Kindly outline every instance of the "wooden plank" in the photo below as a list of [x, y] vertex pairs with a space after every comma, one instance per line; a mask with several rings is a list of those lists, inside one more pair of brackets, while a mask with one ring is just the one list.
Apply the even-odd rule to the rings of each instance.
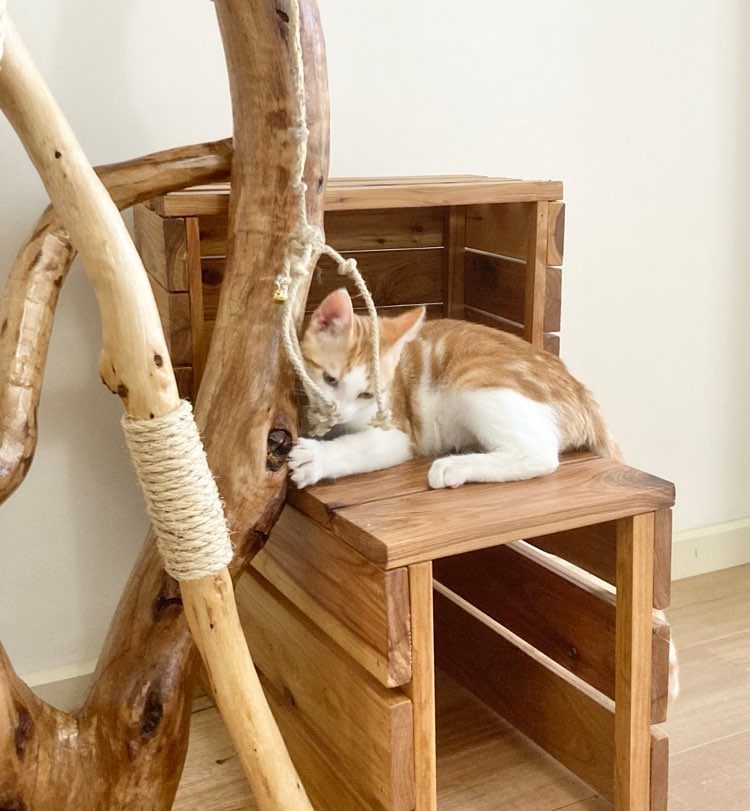
[[669, 736], [658, 727], [651, 727], [650, 762], [649, 766], [650, 776], [650, 800], [649, 811], [668, 811], [669, 769]]
[[[545, 308], [547, 289], [547, 267], [546, 263], [547, 251], [548, 203], [544, 201], [533, 204], [529, 212], [528, 246], [525, 275], [524, 310], [524, 338], [534, 346], [542, 348], [545, 326]], [[559, 329], [559, 317], [556, 328]]]
[[[434, 570], [436, 580], [507, 629], [611, 699], [615, 698], [615, 595], [599, 587], [576, 571], [526, 545], [513, 543], [435, 561]], [[669, 625], [655, 612], [652, 618], [651, 641], [652, 673], [651, 724], [665, 721], [668, 699], [669, 645]]]
[[653, 601], [656, 608], [664, 609], [670, 605], [671, 595], [671, 563], [673, 543], [672, 520], [672, 513], [671, 509], [658, 510], [654, 515], [654, 567], [653, 590]]
[[226, 257], [227, 251], [228, 227], [228, 214], [215, 215], [199, 216], [200, 229], [199, 233], [200, 239], [200, 257]]
[[595, 458], [576, 464], [562, 466], [552, 474], [532, 480], [499, 484], [473, 484], [452, 490], [431, 491], [406, 497], [382, 500], [365, 505], [344, 508], [335, 512], [331, 525], [336, 534], [378, 565], [392, 568], [505, 543], [670, 507], [674, 500], [674, 486], [666, 481], [610, 460]]
[[447, 255], [447, 270], [444, 281], [445, 290], [444, 297], [446, 304], [446, 317], [460, 319], [464, 318], [464, 307], [466, 264], [466, 206], [451, 206], [446, 213], [446, 228], [448, 236], [446, 249]]
[[619, 520], [617, 531], [617, 567], [615, 725], [615, 811], [648, 811], [650, 803], [650, 703], [651, 681], [651, 609], [653, 601], [653, 559], [654, 517], [652, 513]]
[[564, 237], [565, 215], [565, 204], [560, 201], [549, 202], [548, 236], [547, 245], [547, 259], [546, 261], [548, 266], [558, 266], [562, 264], [564, 256]]
[[252, 561], [252, 566], [287, 597], [291, 602], [385, 686], [404, 685], [411, 679], [409, 588], [406, 568], [384, 572], [293, 507], [286, 506], [265, 547]]
[[[347, 258], [352, 256], [356, 259], [378, 308], [422, 304], [441, 304], [443, 300], [443, 285], [444, 251], [440, 248], [434, 249], [351, 252], [343, 254]], [[364, 309], [357, 306], [361, 300], [353, 282], [338, 275], [333, 261], [325, 256], [320, 262], [313, 278], [306, 305], [307, 311], [312, 311], [331, 292], [340, 287], [346, 287], [353, 296], [355, 309]], [[204, 310], [206, 320], [214, 320], [217, 312], [220, 288], [225, 266], [225, 259], [203, 259], [202, 265]]]
[[437, 811], [436, 720], [433, 616], [433, 590], [432, 563], [426, 562], [409, 567], [409, 588], [411, 604], [411, 631], [413, 654], [413, 679], [404, 691], [412, 699], [414, 739], [416, 811]]
[[356, 208], [406, 207], [430, 205], [448, 206], [480, 203], [555, 200], [562, 198], [562, 184], [554, 181], [523, 181], [503, 180], [465, 183], [430, 183], [422, 185], [399, 185], [343, 188], [329, 187], [326, 194], [326, 210], [336, 210]]
[[[303, 490], [290, 488], [287, 494], [287, 502], [322, 524], [329, 525], [336, 511], [348, 506], [364, 505], [377, 501], [430, 492], [427, 477], [432, 459], [419, 458], [394, 467], [368, 473], [320, 482]], [[559, 462], [563, 467], [596, 458], [595, 454], [583, 450], [564, 454]]]
[[[497, 256], [467, 251], [466, 257], [465, 301], [467, 306], [490, 313], [512, 322], [523, 325], [525, 316], [526, 263]], [[560, 268], [549, 268], [547, 272], [546, 293], [544, 297], [543, 319], [542, 326], [548, 333], [560, 330], [561, 296], [562, 281]]]
[[[466, 320], [499, 329], [522, 338], [524, 337], [524, 329], [522, 325], [507, 320], [482, 310], [472, 307], [466, 306], [464, 309], [464, 316]], [[551, 333], [544, 333], [543, 346], [545, 350], [559, 356], [560, 348], [560, 338], [559, 334]]]
[[[527, 539], [534, 546], [568, 561], [608, 583], [614, 585], [616, 578], [616, 548], [617, 526], [615, 520]], [[653, 608], [664, 609], [670, 605], [672, 536], [671, 529], [671, 509], [656, 511], [655, 524], [655, 557], [653, 591], [654, 602]]]
[[149, 275], [149, 279], [157, 306], [173, 366], [183, 366], [192, 364], [192, 345], [191, 320], [189, 294], [185, 292], [168, 292], [154, 277]]
[[[237, 584], [237, 599], [248, 644], [256, 665], [293, 714], [301, 718], [334, 755], [337, 769], [358, 794], [367, 800], [369, 807], [400, 811], [409, 811], [415, 804], [412, 702], [398, 690], [389, 690], [374, 679], [299, 611], [277, 590], [251, 569]], [[307, 773], [299, 775], [306, 783]]]
[[326, 213], [324, 222], [327, 242], [341, 252], [363, 250], [442, 247], [445, 243], [443, 209], [436, 207], [424, 207], [422, 208], [339, 211]]
[[507, 203], [503, 204], [486, 204], [466, 207], [466, 248], [525, 261], [528, 253], [528, 235], [530, 203]]
[[[344, 253], [345, 258], [355, 258], [376, 304], [382, 306], [415, 304], [425, 302], [437, 303], [443, 301], [444, 250], [440, 248], [429, 249], [352, 252]], [[313, 278], [306, 305], [307, 309], [313, 309], [332, 291], [343, 286], [347, 287], [356, 305], [360, 301], [357, 289], [350, 280], [339, 275], [335, 264], [329, 257], [322, 257]]]
[[186, 251], [184, 221], [178, 218], [165, 219], [152, 211], [144, 204], [134, 205], [134, 225], [135, 243], [148, 273], [158, 281], [168, 291], [183, 291], [187, 289]]
[[[570, 770], [610, 801], [614, 798], [615, 717], [613, 702], [555, 664], [546, 660], [524, 643], [437, 583], [434, 596], [435, 632], [435, 652], [437, 665]], [[651, 739], [657, 751], [655, 761], [663, 756], [662, 735], [654, 731]]]
[[195, 217], [185, 218], [185, 229], [188, 277], [189, 306], [192, 343], [193, 395], [196, 399], [205, 366], [208, 346], [206, 342], [204, 328], [204, 309], [200, 246], [200, 232], [199, 219]]
[[175, 366], [173, 369], [175, 376], [180, 397], [193, 400], [193, 371], [191, 366]]
[[[326, 237], [329, 243], [340, 251], [440, 247], [444, 245], [443, 222], [443, 209], [436, 207], [330, 212], [325, 218]], [[200, 217], [200, 237], [201, 257], [226, 257], [228, 220], [226, 214]]]
[[434, 596], [435, 616], [435, 650], [437, 664], [460, 683], [561, 763], [607, 798], [613, 797], [614, 725], [612, 703], [562, 669], [553, 670], [505, 636], [501, 628], [437, 585]]
[[[556, 181], [530, 181], [491, 178], [453, 182], [439, 180], [434, 182], [429, 177], [403, 182], [366, 182], [338, 185], [332, 181], [328, 183], [325, 194], [325, 210], [343, 210], [462, 205], [489, 203], [548, 201], [561, 200], [563, 196], [562, 182]], [[170, 193], [154, 200], [154, 210], [163, 217], [225, 215], [228, 211], [228, 190], [226, 186], [217, 185]]]

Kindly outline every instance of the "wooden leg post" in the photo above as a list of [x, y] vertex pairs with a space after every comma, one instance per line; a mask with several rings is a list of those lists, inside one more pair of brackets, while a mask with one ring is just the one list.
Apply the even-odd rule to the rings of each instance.
[[653, 588], [654, 514], [650, 513], [620, 520], [617, 527], [616, 606], [615, 754], [615, 811], [649, 811], [651, 653], [651, 623]]
[[412, 701], [413, 709], [416, 811], [436, 811], [437, 806], [434, 656], [432, 566], [430, 561], [409, 566], [409, 583], [411, 610], [412, 648], [412, 682], [404, 688]]

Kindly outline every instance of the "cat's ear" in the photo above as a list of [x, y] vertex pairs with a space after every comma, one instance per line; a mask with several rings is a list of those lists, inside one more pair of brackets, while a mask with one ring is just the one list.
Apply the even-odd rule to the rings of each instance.
[[404, 345], [416, 337], [424, 321], [426, 310], [423, 305], [409, 310], [396, 317], [388, 318], [382, 318], [380, 322], [381, 330], [381, 340], [383, 348], [387, 350], [394, 348], [400, 352]]
[[353, 318], [353, 307], [349, 292], [344, 288], [340, 288], [327, 296], [312, 315], [309, 328], [313, 333], [324, 334], [329, 337], [337, 337], [346, 333], [351, 329]]

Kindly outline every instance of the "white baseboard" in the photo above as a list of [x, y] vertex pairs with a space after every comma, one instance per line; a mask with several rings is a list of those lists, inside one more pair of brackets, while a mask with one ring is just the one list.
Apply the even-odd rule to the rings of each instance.
[[673, 540], [672, 559], [672, 579], [676, 580], [744, 564], [750, 563], [750, 517], [739, 520], [692, 530], [676, 533]]

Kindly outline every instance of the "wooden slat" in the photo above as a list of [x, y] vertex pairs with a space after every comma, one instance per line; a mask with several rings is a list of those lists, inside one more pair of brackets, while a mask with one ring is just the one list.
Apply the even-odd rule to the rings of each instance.
[[[369, 811], [372, 807], [370, 798], [361, 794], [358, 786], [352, 783], [340, 766], [337, 754], [306, 720], [291, 700], [288, 692], [281, 691], [260, 673], [260, 680], [273, 714], [283, 732], [284, 741], [307, 793], [316, 811], [340, 811], [345, 808], [354, 811]], [[243, 790], [238, 799], [243, 805], [232, 805], [232, 811], [246, 808], [245, 804], [252, 801], [247, 795], [246, 780], [242, 785]], [[190, 806], [190, 811], [194, 811], [198, 808], [211, 809], [215, 807], [215, 797], [212, 796], [206, 805]], [[246, 806], [249, 811], [256, 808], [255, 803]]]
[[[606, 798], [612, 800], [614, 796], [614, 757], [615, 723], [613, 702], [553, 663], [547, 663], [522, 643], [516, 643], [503, 629], [440, 586], [436, 586], [434, 597], [436, 664]], [[653, 733], [654, 747], [662, 747], [662, 735]]]
[[530, 203], [508, 203], [504, 204], [487, 204], [466, 207], [466, 244], [467, 248], [525, 261], [527, 256], [528, 244], [528, 232]]
[[[354, 256], [378, 307], [413, 305], [425, 303], [440, 304], [443, 300], [444, 250], [439, 249], [376, 251], [345, 253], [345, 257]], [[313, 277], [306, 306], [307, 311], [311, 311], [332, 291], [344, 285], [352, 294], [356, 310], [361, 300], [355, 287], [351, 281], [339, 276], [331, 259], [323, 257]], [[205, 320], [214, 320], [217, 312], [220, 287], [225, 267], [225, 259], [203, 259], [203, 291]]]
[[409, 588], [406, 568], [384, 572], [293, 507], [287, 506], [276, 525], [266, 546], [253, 560], [252, 565], [313, 622], [386, 686], [404, 685], [411, 679]]
[[148, 276], [157, 306], [173, 366], [192, 365], [192, 345], [191, 320], [189, 294], [185, 292], [167, 292], [153, 276]]
[[[331, 212], [325, 216], [325, 229], [327, 241], [339, 251], [440, 247], [444, 245], [443, 222], [443, 210], [436, 207]], [[206, 257], [226, 257], [228, 220], [226, 214], [200, 217], [201, 256]]]
[[134, 222], [135, 242], [146, 270], [165, 289], [171, 291], [187, 291], [186, 245], [185, 238], [184, 221], [178, 218], [163, 218], [142, 204], [134, 206]]
[[653, 589], [653, 603], [656, 608], [663, 609], [669, 606], [671, 598], [671, 563], [673, 543], [672, 522], [672, 513], [671, 509], [658, 510], [654, 515], [654, 566]]
[[[529, 214], [528, 247], [525, 274], [524, 311], [524, 338], [535, 347], [543, 347], [544, 333], [546, 320], [547, 270], [546, 259], [547, 255], [548, 203], [544, 201], [532, 204]], [[552, 330], [559, 329], [559, 316], [557, 326]]]
[[[531, 203], [507, 203], [472, 206], [467, 208], [467, 248], [496, 254], [525, 261], [528, 249], [528, 220]], [[562, 265], [564, 248], [565, 204], [560, 201], [549, 202], [546, 265], [551, 266]]]
[[193, 400], [193, 371], [191, 366], [175, 366], [173, 369], [175, 376], [180, 397]]
[[[325, 194], [325, 210], [344, 210], [433, 206], [467, 205], [493, 203], [548, 201], [561, 200], [563, 195], [562, 183], [558, 181], [526, 181], [511, 179], [484, 178], [454, 182], [426, 177], [384, 183], [379, 179], [337, 185], [335, 181], [329, 181]], [[228, 189], [227, 185], [218, 185], [174, 192], [154, 199], [154, 210], [163, 217], [225, 215], [228, 211]]]
[[204, 371], [208, 347], [206, 342], [204, 328], [204, 309], [202, 275], [200, 249], [200, 232], [199, 219], [195, 217], [185, 218], [185, 228], [189, 297], [190, 321], [191, 326], [193, 381], [194, 388], [193, 397], [197, 397], [197, 393]]
[[617, 533], [616, 687], [615, 691], [615, 811], [648, 811], [650, 804], [650, 706], [651, 684], [651, 609], [652, 605], [654, 517], [652, 513], [619, 520]]
[[[465, 306], [464, 311], [464, 315], [465, 319], [472, 322], [481, 324], [524, 338], [524, 329], [522, 325], [507, 320], [500, 317], [474, 307]], [[559, 355], [560, 349], [560, 338], [559, 334], [553, 333], [544, 333], [543, 344], [543, 348], [552, 354]]]
[[398, 690], [389, 690], [382, 686], [301, 613], [277, 590], [251, 569], [237, 584], [237, 599], [249, 647], [257, 666], [274, 689], [335, 756], [337, 769], [371, 807], [399, 811], [410, 811], [414, 805], [414, 768], [411, 700]]
[[[616, 522], [611, 521], [528, 539], [531, 544], [549, 553], [562, 558], [613, 585], [616, 578]], [[654, 550], [655, 557], [653, 590], [654, 608], [665, 609], [670, 605], [672, 536], [671, 529], [671, 510], [665, 509], [656, 512]]]
[[669, 769], [669, 738], [667, 734], [657, 727], [652, 727], [651, 732], [650, 763], [650, 806], [649, 811], [667, 811], [668, 807]]
[[[598, 587], [569, 567], [523, 544], [514, 543], [435, 561], [434, 568], [435, 579], [507, 629], [611, 699], [615, 698], [615, 598], [613, 593]], [[651, 705], [651, 723], [660, 723], [666, 719], [669, 663], [669, 626], [656, 612], [652, 618], [651, 650], [653, 671]]]
[[460, 319], [464, 318], [465, 287], [466, 271], [466, 206], [453, 206], [447, 209], [446, 218], [447, 223], [446, 228], [448, 236], [446, 249], [447, 253], [447, 270], [444, 281], [445, 289], [444, 299], [446, 303], [446, 317]]
[[198, 218], [200, 223], [200, 253], [201, 257], [225, 257], [227, 252], [228, 224], [228, 214], [215, 215], [201, 216]]
[[404, 691], [412, 699], [414, 736], [416, 811], [437, 811], [436, 717], [433, 612], [433, 590], [432, 563], [426, 562], [409, 567], [409, 587], [412, 610], [411, 615], [411, 632], [413, 652], [413, 679]]
[[358, 208], [405, 207], [432, 205], [446, 206], [482, 203], [552, 200], [562, 199], [562, 184], [554, 181], [522, 181], [505, 180], [497, 181], [458, 183], [433, 183], [422, 185], [397, 185], [382, 187], [352, 187], [348, 189], [329, 187], [326, 194], [326, 210], [336, 210]]
[[[343, 254], [345, 258], [354, 257], [377, 306], [401, 305], [443, 301], [444, 249], [432, 249], [349, 252]], [[342, 278], [337, 272], [337, 268], [330, 258], [322, 257], [318, 265], [318, 270], [313, 277], [307, 301], [307, 309], [314, 309], [330, 292], [345, 285], [352, 295], [356, 306], [360, 300], [358, 292], [350, 280]]]
[[595, 458], [579, 463], [562, 466], [550, 475], [527, 481], [498, 484], [474, 484], [453, 490], [439, 490], [337, 510], [331, 524], [335, 533], [379, 565], [390, 568], [564, 530], [670, 507], [674, 500], [674, 486], [668, 482], [609, 460]]
[[[287, 494], [287, 502], [322, 524], [330, 524], [336, 511], [345, 507], [363, 505], [386, 499], [392, 499], [430, 492], [427, 478], [432, 459], [419, 458], [397, 466], [369, 473], [320, 482], [303, 490], [290, 488]], [[563, 467], [596, 458], [595, 454], [585, 451], [577, 451], [563, 455], [560, 462]]]
[[[519, 324], [523, 324], [525, 316], [525, 293], [526, 263], [492, 255], [466, 251], [465, 305], [490, 313]], [[560, 328], [561, 296], [561, 272], [559, 268], [549, 268], [547, 272], [546, 293], [544, 299], [544, 313], [543, 328], [548, 332], [557, 332]]]
[[548, 236], [547, 245], [547, 258], [546, 262], [548, 266], [558, 266], [562, 264], [564, 256], [564, 237], [565, 215], [565, 204], [560, 201], [549, 202]]
[[363, 250], [442, 247], [445, 243], [443, 210], [436, 207], [424, 207], [416, 209], [383, 209], [360, 211], [331, 211], [326, 214], [324, 223], [327, 241], [340, 252]]

